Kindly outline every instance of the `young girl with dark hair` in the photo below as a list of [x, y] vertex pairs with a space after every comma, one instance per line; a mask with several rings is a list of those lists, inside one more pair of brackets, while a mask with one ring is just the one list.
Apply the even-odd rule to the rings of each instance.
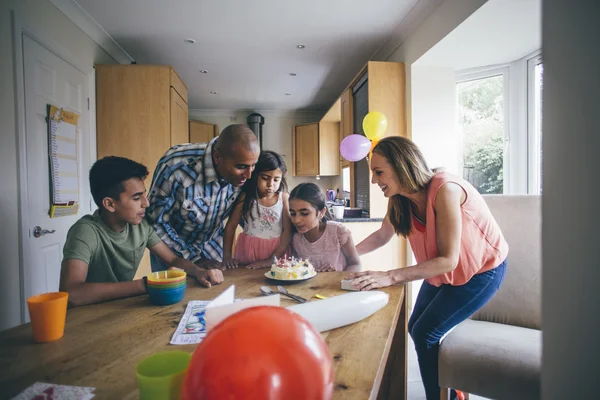
[[[243, 192], [226, 225], [224, 240], [224, 255], [223, 262], [227, 268], [234, 268], [241, 264], [247, 264], [247, 268], [261, 268], [271, 266], [273, 257], [283, 257], [286, 253], [292, 255], [289, 246], [291, 235], [291, 225], [289, 215], [287, 185], [285, 177], [287, 170], [283, 157], [274, 151], [262, 151], [260, 155], [254, 171], [250, 179], [243, 187]], [[240, 222], [245, 230], [238, 236], [234, 257], [232, 251], [235, 231]]]
[[343, 224], [333, 221], [326, 207], [326, 202], [324, 193], [318, 186], [312, 183], [302, 183], [294, 188], [290, 194], [290, 216], [294, 226], [293, 247], [295, 255], [300, 258], [308, 258], [318, 272], [335, 271], [360, 271], [360, 260], [352, 239], [351, 232]]

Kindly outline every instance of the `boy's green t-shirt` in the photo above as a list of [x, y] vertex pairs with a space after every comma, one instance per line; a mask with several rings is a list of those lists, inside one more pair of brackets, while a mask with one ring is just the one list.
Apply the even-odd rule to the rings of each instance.
[[151, 225], [144, 219], [140, 225], [127, 224], [124, 230], [119, 233], [110, 230], [102, 220], [97, 210], [93, 215], [86, 215], [77, 221], [69, 230], [63, 252], [64, 259], [78, 259], [88, 264], [88, 271], [86, 282], [105, 282], [109, 283], [131, 281], [135, 275], [144, 252], [144, 248], [150, 248], [161, 241]]

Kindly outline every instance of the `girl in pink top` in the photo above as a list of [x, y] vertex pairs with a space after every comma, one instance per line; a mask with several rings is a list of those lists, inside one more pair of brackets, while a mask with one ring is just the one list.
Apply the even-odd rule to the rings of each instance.
[[[427, 399], [439, 399], [438, 368], [439, 340], [454, 326], [471, 316], [488, 301], [499, 288], [505, 276], [508, 246], [498, 225], [491, 214], [483, 198], [469, 183], [458, 177], [445, 173], [430, 170], [417, 146], [408, 139], [399, 137], [387, 137], [379, 142], [373, 150], [370, 167], [373, 173], [373, 183], [378, 184], [385, 196], [389, 198], [388, 211], [380, 229], [356, 246], [359, 254], [365, 254], [378, 248], [389, 241], [394, 233], [408, 238], [417, 261], [415, 266], [382, 272], [367, 271], [354, 274], [353, 285], [360, 290], [367, 290], [424, 279], [407, 328], [415, 344]], [[456, 392], [452, 390], [452, 397], [456, 398]]]
[[[285, 253], [290, 254], [291, 226], [288, 210], [288, 198], [286, 178], [287, 169], [283, 157], [275, 152], [266, 150], [261, 152], [255, 168], [249, 181], [243, 186], [243, 192], [229, 218], [225, 230], [223, 264], [228, 268], [235, 268], [240, 264], [246, 264], [249, 269], [271, 267], [273, 257], [283, 257]], [[236, 229], [239, 223], [243, 225], [244, 231], [238, 235], [235, 253], [232, 255], [233, 243]]]
[[290, 215], [295, 231], [292, 241], [294, 253], [298, 258], [308, 258], [318, 272], [350, 270], [354, 271], [360, 271], [360, 261], [349, 229], [340, 223], [331, 221], [331, 217], [326, 207], [325, 195], [319, 187], [312, 183], [302, 183], [294, 188], [290, 194]]

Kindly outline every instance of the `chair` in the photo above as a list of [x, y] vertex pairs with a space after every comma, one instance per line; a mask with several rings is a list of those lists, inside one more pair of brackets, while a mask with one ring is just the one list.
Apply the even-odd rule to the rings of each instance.
[[447, 400], [451, 388], [493, 399], [532, 400], [541, 398], [541, 358], [542, 346], [541, 323], [541, 197], [518, 195], [490, 195], [484, 197], [492, 213], [499, 225], [509, 245], [507, 273], [503, 285], [491, 300], [471, 318], [456, 326], [441, 342], [439, 357], [439, 379], [441, 390], [441, 399]]

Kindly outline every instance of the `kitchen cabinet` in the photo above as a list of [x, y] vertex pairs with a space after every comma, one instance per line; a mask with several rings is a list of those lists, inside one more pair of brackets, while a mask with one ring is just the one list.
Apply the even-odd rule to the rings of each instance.
[[322, 121], [318, 123], [299, 125], [294, 127], [292, 144], [293, 162], [293, 176], [331, 176], [340, 174], [340, 167], [337, 154], [339, 154], [339, 123], [326, 121]]
[[[353, 99], [350, 87], [344, 91], [340, 98], [340, 143], [346, 137], [353, 134]], [[351, 163], [340, 155], [340, 160], [342, 164], [342, 168], [346, 167], [351, 165]]]
[[205, 143], [210, 141], [215, 137], [219, 135], [219, 129], [217, 125], [194, 120], [189, 120], [189, 134], [190, 136], [189, 141], [192, 143]]
[[188, 107], [188, 95], [187, 88], [174, 69], [168, 66], [140, 65], [96, 65], [96, 85], [97, 157], [100, 158], [111, 155], [125, 157], [146, 165], [150, 173], [146, 181], [146, 188], [149, 189], [153, 173], [159, 159], [173, 145], [189, 142]]

